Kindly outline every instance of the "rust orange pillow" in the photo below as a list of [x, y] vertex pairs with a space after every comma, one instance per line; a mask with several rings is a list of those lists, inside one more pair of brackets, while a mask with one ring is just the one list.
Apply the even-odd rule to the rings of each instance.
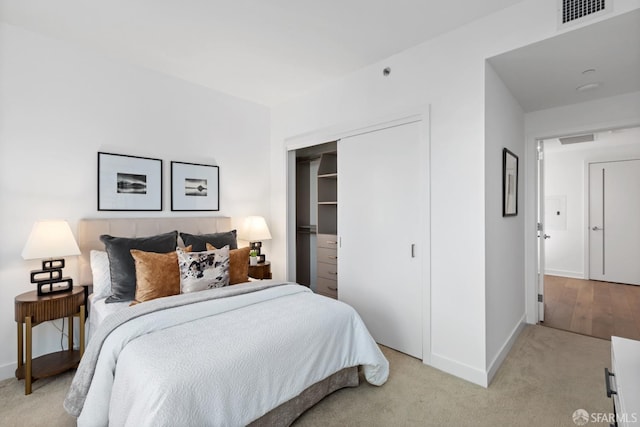
[[[229, 278], [230, 278], [229, 284], [232, 285], [249, 281], [248, 272], [250, 247], [243, 247], [245, 248], [234, 249], [230, 250]], [[209, 251], [219, 249], [208, 243], [206, 243], [206, 249]]]
[[[162, 297], [176, 295], [180, 293], [180, 274], [177, 255], [175, 251], [167, 253], [159, 253], [149, 252], [133, 249], [130, 251], [135, 263], [136, 279], [136, 285], [135, 300], [132, 304], [143, 302]], [[191, 251], [191, 246], [184, 249], [187, 253]]]

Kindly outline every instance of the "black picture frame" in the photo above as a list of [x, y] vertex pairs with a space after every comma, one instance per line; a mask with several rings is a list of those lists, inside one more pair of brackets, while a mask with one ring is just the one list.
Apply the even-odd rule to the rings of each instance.
[[220, 190], [219, 167], [215, 165], [171, 161], [171, 211], [219, 211], [220, 207], [219, 198]]
[[161, 211], [163, 207], [163, 161], [159, 159], [104, 152], [97, 152], [97, 211]]
[[506, 148], [503, 148], [503, 163], [502, 186], [502, 217], [516, 216], [518, 213], [518, 165], [519, 161], [518, 156]]

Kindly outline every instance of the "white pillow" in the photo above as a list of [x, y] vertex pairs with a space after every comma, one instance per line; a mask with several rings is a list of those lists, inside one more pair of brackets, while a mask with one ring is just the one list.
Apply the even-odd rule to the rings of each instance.
[[181, 292], [185, 293], [220, 287], [229, 286], [229, 247], [227, 244], [224, 248], [210, 251], [198, 252], [184, 252], [181, 248], [177, 248], [178, 262], [180, 270], [180, 280]]
[[93, 279], [93, 300], [96, 300], [106, 298], [111, 295], [111, 280], [109, 259], [106, 251], [90, 250], [90, 262]]

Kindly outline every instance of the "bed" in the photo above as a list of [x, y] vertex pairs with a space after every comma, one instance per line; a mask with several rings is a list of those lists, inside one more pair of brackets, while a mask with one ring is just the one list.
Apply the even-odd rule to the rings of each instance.
[[[369, 384], [384, 385], [388, 376], [388, 363], [353, 308], [338, 301], [314, 294], [306, 287], [293, 283], [264, 280], [242, 282], [226, 286], [152, 299], [130, 306], [130, 302], [106, 303], [104, 294], [90, 296], [88, 344], [64, 403], [65, 409], [78, 418], [78, 426], [131, 425], [139, 426], [186, 425], [289, 425], [307, 409], [338, 388], [358, 386], [359, 380], [358, 368]], [[91, 257], [104, 248], [99, 235], [127, 237], [156, 236], [171, 230], [179, 230], [196, 235], [230, 232], [231, 226], [229, 217], [201, 218], [84, 220], [79, 223], [78, 238], [82, 253], [80, 264], [80, 279], [83, 284], [96, 280], [96, 262]]]

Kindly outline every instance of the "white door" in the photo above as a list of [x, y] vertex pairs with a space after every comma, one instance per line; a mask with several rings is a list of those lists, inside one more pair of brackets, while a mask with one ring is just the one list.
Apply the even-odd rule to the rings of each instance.
[[590, 279], [629, 284], [640, 285], [640, 160], [616, 161], [615, 162], [593, 163], [589, 165], [589, 271]]
[[352, 305], [359, 313], [373, 337], [379, 343], [421, 359], [423, 355], [422, 284], [420, 255], [426, 253], [419, 236], [422, 234], [420, 202], [423, 198], [420, 165], [420, 122], [415, 122], [341, 139], [338, 143], [338, 232], [340, 239], [338, 254], [338, 299]]

